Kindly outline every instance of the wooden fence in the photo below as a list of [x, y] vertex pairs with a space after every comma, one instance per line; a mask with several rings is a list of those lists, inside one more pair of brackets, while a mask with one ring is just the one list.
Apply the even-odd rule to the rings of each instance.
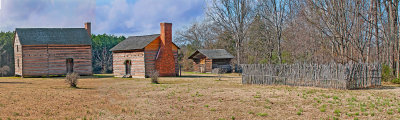
[[309, 86], [326, 88], [345, 89], [351, 89], [368, 88], [382, 85], [381, 84], [381, 74], [382, 68], [380, 64], [344, 64], [346, 65], [331, 63], [333, 64], [325, 64], [321, 65], [313, 64], [298, 64], [286, 65], [264, 64], [242, 64], [241, 66], [243, 71], [242, 74], [242, 84], [256, 84], [279, 85], [302, 86]]

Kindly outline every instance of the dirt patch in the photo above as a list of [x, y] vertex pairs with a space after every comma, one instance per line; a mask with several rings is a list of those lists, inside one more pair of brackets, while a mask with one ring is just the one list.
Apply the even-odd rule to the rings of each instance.
[[241, 85], [241, 78], [237, 75], [225, 75], [220, 82], [214, 74], [186, 74], [185, 77], [163, 77], [158, 81], [162, 84], [151, 84], [150, 79], [114, 78], [104, 75], [92, 77], [83, 77], [78, 84], [79, 89], [70, 88], [64, 83], [64, 79], [56, 78], [0, 78], [0, 118], [5, 119], [120, 119], [225, 119], [329, 119], [337, 118], [344, 119], [400, 119], [400, 89], [396, 86], [378, 89], [360, 90], [341, 90], [306, 87], [273, 86], [255, 85]]

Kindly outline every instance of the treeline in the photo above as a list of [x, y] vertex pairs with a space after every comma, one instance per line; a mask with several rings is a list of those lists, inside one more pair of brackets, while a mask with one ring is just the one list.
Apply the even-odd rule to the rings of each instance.
[[[123, 36], [119, 36], [104, 34], [100, 34], [102, 35], [92, 35], [92, 60], [93, 72], [96, 73], [112, 73], [112, 52], [110, 51], [109, 50], [120, 42], [124, 40], [126, 38]], [[14, 53], [13, 44], [14, 36], [14, 32], [0, 32], [0, 76], [13, 76], [14, 74]]]
[[[351, 62], [356, 63], [360, 62], [367, 63], [382, 63], [393, 69], [392, 75], [399, 77], [400, 64], [399, 62], [400, 52], [399, 21], [399, 0], [307, 0], [209, 0], [205, 12], [205, 19], [197, 21], [183, 29], [179, 30], [175, 37], [184, 51], [185, 58], [195, 50], [201, 48], [222, 48], [226, 49], [236, 57], [234, 64], [240, 64], [266, 63], [273, 64], [310, 63], [329, 63], [334, 62], [343, 64]], [[186, 60], [182, 63], [189, 67], [184, 68], [190, 69], [191, 61]]]
[[0, 32], [0, 76], [7, 76], [14, 75], [14, 53], [13, 44], [14, 32]]
[[109, 50], [120, 42], [126, 39], [124, 36], [118, 36], [106, 34], [103, 34], [99, 35], [92, 35], [92, 60], [93, 72], [96, 73], [112, 73], [112, 52], [110, 51]]

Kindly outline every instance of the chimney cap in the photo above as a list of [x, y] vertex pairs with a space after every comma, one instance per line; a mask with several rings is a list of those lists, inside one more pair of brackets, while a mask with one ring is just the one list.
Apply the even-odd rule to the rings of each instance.
[[85, 22], [85, 24], [89, 24], [88, 23], [90, 24], [92, 22]]

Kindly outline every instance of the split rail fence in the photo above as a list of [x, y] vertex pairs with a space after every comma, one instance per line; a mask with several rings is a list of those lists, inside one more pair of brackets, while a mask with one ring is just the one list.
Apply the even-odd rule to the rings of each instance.
[[344, 89], [352, 89], [369, 88], [379, 86], [381, 86], [381, 80], [382, 66], [379, 64], [360, 64], [362, 63], [354, 64], [338, 64], [333, 63], [329, 64], [325, 64], [321, 65], [315, 64], [294, 64], [290, 65], [280, 64], [281, 65], [273, 64], [242, 64], [241, 66], [243, 71], [242, 74], [242, 84], [256, 84], [279, 85], [302, 86], [307, 86], [327, 88]]

